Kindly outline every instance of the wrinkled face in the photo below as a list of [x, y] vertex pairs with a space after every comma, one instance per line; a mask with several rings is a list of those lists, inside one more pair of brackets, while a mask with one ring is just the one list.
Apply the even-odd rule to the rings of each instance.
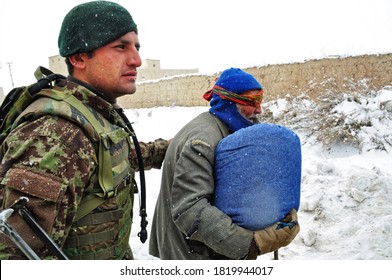
[[[261, 112], [261, 103], [262, 95], [261, 97], [257, 99], [261, 101], [255, 101], [255, 105], [248, 105], [236, 104], [237, 109], [241, 116], [253, 123], [257, 123], [258, 121], [257, 117]], [[252, 90], [240, 95], [243, 95], [241, 96], [253, 97], [258, 95], [260, 91], [258, 90]]]
[[104, 94], [110, 99], [114, 101], [121, 96], [135, 93], [136, 89], [137, 68], [141, 66], [142, 62], [139, 53], [140, 46], [138, 36], [135, 32], [130, 32], [115, 40], [108, 44], [93, 51], [93, 56], [89, 57], [85, 54], [80, 54], [74, 55], [71, 61], [74, 66], [74, 77], [94, 87]]

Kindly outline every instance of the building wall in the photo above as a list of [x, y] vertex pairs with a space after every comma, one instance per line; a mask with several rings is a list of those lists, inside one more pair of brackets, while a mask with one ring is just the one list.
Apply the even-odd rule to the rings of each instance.
[[69, 75], [68, 74], [68, 72], [67, 67], [65, 62], [65, 58], [59, 55], [57, 55], [49, 57], [49, 68], [52, 72], [64, 75], [65, 76]]
[[[143, 81], [154, 80], [158, 79], [172, 76], [179, 75], [194, 73], [198, 73], [200, 71], [196, 68], [197, 69], [161, 69], [159, 60], [147, 59], [142, 61], [142, 66], [138, 70], [138, 74], [137, 81]], [[66, 67], [65, 59], [59, 55], [49, 57], [49, 69], [54, 72], [67, 76], [68, 74], [67, 65]]]
[[[272, 65], [243, 69], [256, 77], [264, 87], [264, 101], [269, 101], [289, 95], [296, 96], [304, 94], [315, 100], [320, 93], [327, 91], [334, 93], [342, 93], [350, 91], [366, 91], [377, 90], [387, 85], [392, 85], [392, 54], [383, 54], [381, 55], [368, 55], [340, 58], [327, 58], [299, 63]], [[209, 105], [202, 97], [203, 93], [207, 91], [213, 86], [216, 76], [194, 74], [186, 76], [175, 77], [154, 81], [140, 82], [137, 86], [137, 93], [119, 98], [119, 104], [125, 108], [142, 108], [160, 106], [205, 106]]]
[[178, 75], [191, 74], [198, 73], [199, 71], [197, 68], [193, 69], [161, 69], [160, 62], [160, 60], [148, 59], [144, 60], [143, 59], [142, 65], [138, 70], [138, 75], [137, 80], [138, 82], [152, 80], [160, 79]]

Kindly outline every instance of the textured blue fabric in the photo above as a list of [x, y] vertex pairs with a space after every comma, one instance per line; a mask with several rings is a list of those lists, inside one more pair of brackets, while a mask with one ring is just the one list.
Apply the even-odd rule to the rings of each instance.
[[301, 170], [302, 160], [300, 138], [291, 130], [282, 126], [271, 124], [258, 124], [241, 129], [221, 140], [217, 147], [215, 155], [215, 168], [214, 172], [215, 186], [214, 205], [230, 216], [236, 224], [251, 230], [257, 230], [268, 226], [280, 220], [294, 208], [298, 211], [300, 200]]
[[240, 129], [253, 125], [253, 123], [246, 119], [239, 113], [235, 103], [230, 101], [221, 99], [219, 96], [213, 93], [211, 102], [210, 103], [211, 107], [209, 112], [217, 117], [226, 124], [230, 132], [234, 132]]
[[[241, 94], [251, 90], [259, 90], [263, 89], [261, 84], [250, 74], [246, 72], [239, 68], [229, 68], [222, 72], [215, 84], [215, 85], [237, 94]], [[226, 124], [231, 132], [234, 132], [240, 129], [253, 125], [254, 124], [242, 116], [238, 111], [235, 103], [231, 101], [222, 99], [214, 93], [212, 95], [212, 99], [210, 103], [211, 107], [209, 111], [216, 116]]]
[[250, 74], [246, 72], [239, 68], [230, 68], [223, 71], [216, 82], [215, 85], [223, 88], [234, 93], [239, 94], [245, 93], [246, 91], [253, 90], [261, 90], [262, 88], [261, 84]]

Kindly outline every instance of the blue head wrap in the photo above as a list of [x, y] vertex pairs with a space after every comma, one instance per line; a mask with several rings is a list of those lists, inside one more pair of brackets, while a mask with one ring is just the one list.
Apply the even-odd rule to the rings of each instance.
[[[212, 99], [210, 103], [211, 108], [210, 108], [209, 112], [216, 116], [226, 124], [231, 132], [234, 132], [240, 129], [254, 124], [248, 120], [241, 115], [238, 111], [235, 103], [231, 101], [222, 99], [216, 94], [212, 91]], [[231, 68], [222, 72], [219, 78], [214, 85], [222, 88], [226, 90], [237, 94], [241, 94], [251, 90], [261, 90], [263, 89], [261, 85], [251, 74], [247, 73], [242, 70], [238, 68]]]

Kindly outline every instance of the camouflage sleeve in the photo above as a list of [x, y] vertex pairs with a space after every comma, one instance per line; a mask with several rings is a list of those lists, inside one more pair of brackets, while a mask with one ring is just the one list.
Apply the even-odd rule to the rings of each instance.
[[[2, 208], [6, 208], [21, 196], [25, 196], [29, 198], [27, 206], [37, 221], [49, 234], [55, 242], [61, 246], [66, 238], [73, 220], [85, 186], [95, 169], [97, 162], [92, 144], [79, 127], [72, 123], [60, 118], [45, 116], [34, 121], [22, 124], [8, 136], [2, 150], [0, 169], [0, 178], [3, 191]], [[40, 240], [33, 234], [31, 230], [18, 215], [12, 214], [8, 221], [36, 252], [42, 257], [48, 254]], [[6, 236], [0, 234], [0, 258], [20, 258], [21, 254]]]
[[[161, 168], [165, 155], [168, 145], [168, 141], [160, 138], [152, 142], [145, 143], [143, 142], [139, 142], [143, 159], [144, 167], [147, 170], [154, 168], [159, 169]], [[132, 166], [137, 172], [139, 169], [137, 158], [136, 151], [134, 146], [132, 146], [131, 151], [131, 156], [130, 154]]]

